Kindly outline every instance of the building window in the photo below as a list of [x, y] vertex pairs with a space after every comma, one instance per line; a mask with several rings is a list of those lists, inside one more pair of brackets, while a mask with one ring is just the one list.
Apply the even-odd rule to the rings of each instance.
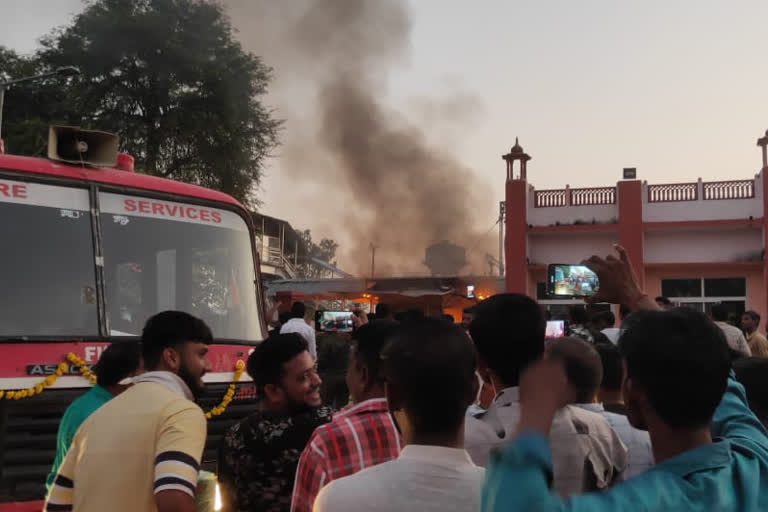
[[663, 296], [668, 297], [702, 297], [702, 279], [668, 279], [661, 282], [661, 291]]
[[702, 312], [709, 313], [713, 305], [722, 304], [726, 306], [731, 314], [740, 314], [745, 310], [746, 298], [746, 278], [699, 278], [687, 279], [662, 279], [661, 284], [662, 295], [667, 297], [678, 306], [690, 308]]
[[705, 296], [716, 297], [746, 297], [746, 279], [742, 278], [712, 278], [710, 279], [704, 279], [704, 284]]

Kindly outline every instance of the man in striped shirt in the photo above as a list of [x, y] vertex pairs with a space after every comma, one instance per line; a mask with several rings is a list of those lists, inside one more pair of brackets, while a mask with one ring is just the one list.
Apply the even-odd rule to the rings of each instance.
[[346, 380], [353, 406], [335, 414], [331, 422], [316, 429], [300, 458], [294, 487], [291, 512], [311, 512], [316, 497], [322, 487], [331, 481], [354, 474], [363, 469], [397, 458], [400, 451], [400, 436], [388, 411], [380, 368], [381, 352], [385, 344], [397, 327], [397, 323], [387, 320], [376, 320], [362, 326], [353, 334]]
[[183, 312], [165, 311], [149, 319], [142, 333], [142, 353], [146, 368], [150, 370], [134, 380], [135, 385], [99, 408], [80, 427], [55, 479], [44, 508], [45, 512], [88, 511], [133, 512], [194, 512], [199, 467], [206, 437], [206, 422], [202, 410], [193, 402], [194, 394], [203, 391], [202, 377], [210, 367], [207, 357], [208, 347], [212, 340], [212, 334], [205, 322]]

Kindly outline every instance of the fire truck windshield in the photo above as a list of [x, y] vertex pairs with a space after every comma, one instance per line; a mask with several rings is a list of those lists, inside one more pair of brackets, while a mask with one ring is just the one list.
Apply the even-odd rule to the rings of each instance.
[[185, 311], [201, 318], [210, 326], [217, 339], [255, 341], [263, 339], [258, 315], [256, 281], [250, 236], [245, 221], [233, 212], [217, 208], [125, 195], [101, 193], [100, 200], [107, 312], [111, 336], [139, 336], [146, 320], [157, 312], [171, 309]]
[[0, 307], [0, 338], [32, 336], [98, 336], [97, 299], [89, 195], [87, 189], [68, 188], [0, 179]]
[[[100, 238], [103, 260], [103, 281], [99, 279], [99, 260], [95, 252], [92, 200], [88, 189], [0, 178], [0, 288], [0, 339], [55, 337], [98, 337], [106, 331], [110, 336], [140, 336], [144, 324], [151, 315], [164, 310], [181, 310], [202, 318], [211, 328], [217, 340], [251, 342], [263, 339], [251, 241], [246, 221], [235, 212], [211, 206], [102, 192], [98, 194]], [[99, 317], [99, 299], [104, 296], [104, 316]]]

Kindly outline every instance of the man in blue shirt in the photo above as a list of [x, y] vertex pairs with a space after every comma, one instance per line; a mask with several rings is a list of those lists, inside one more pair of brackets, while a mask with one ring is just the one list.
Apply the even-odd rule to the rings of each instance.
[[702, 314], [686, 310], [663, 311], [640, 290], [624, 250], [618, 246], [619, 258], [592, 258], [587, 262], [600, 278], [600, 291], [595, 300], [629, 304], [633, 310], [638, 310], [620, 341], [626, 371], [623, 386], [628, 418], [633, 427], [649, 430], [657, 466], [604, 492], [574, 496], [565, 502], [548, 490], [552, 472], [551, 453], [546, 436], [556, 410], [576, 398], [561, 362], [552, 360], [537, 363], [526, 372], [520, 383], [521, 418], [517, 436], [504, 452], [496, 455], [488, 470], [481, 509], [485, 511], [641, 511], [645, 512], [708, 511], [713, 510], [742, 512], [768, 510], [768, 433], [748, 407], [743, 387], [730, 376], [729, 352], [723, 333]]
[[46, 488], [50, 488], [62, 462], [80, 425], [95, 411], [130, 386], [120, 382], [139, 373], [141, 365], [141, 350], [138, 342], [118, 342], [112, 344], [104, 350], [93, 370], [97, 377], [97, 383], [87, 392], [75, 400], [66, 410], [61, 420], [58, 431], [56, 446], [56, 454], [52, 469], [46, 480]]

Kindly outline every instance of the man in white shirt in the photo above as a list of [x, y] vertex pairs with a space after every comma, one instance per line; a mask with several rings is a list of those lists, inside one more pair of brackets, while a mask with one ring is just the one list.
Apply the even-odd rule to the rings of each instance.
[[717, 304], [712, 307], [711, 316], [714, 322], [724, 333], [729, 347], [732, 351], [736, 352], [745, 357], [751, 357], [751, 351], [744, 335], [740, 329], [727, 323], [728, 319], [728, 310], [723, 304]]
[[473, 400], [473, 382], [476, 363], [474, 348], [462, 328], [439, 319], [424, 319], [401, 326], [382, 356], [385, 376], [385, 391], [389, 409], [402, 435], [405, 446], [397, 459], [377, 465], [350, 476], [333, 481], [321, 491], [315, 502], [314, 512], [329, 512], [354, 510], [411, 512], [436, 511], [474, 512], [480, 509], [480, 496], [485, 470], [474, 464], [464, 449], [464, 417], [466, 409]]
[[314, 327], [309, 323], [311, 320], [306, 318], [307, 314], [307, 308], [303, 302], [294, 302], [291, 309], [291, 318], [280, 328], [280, 334], [296, 333], [302, 336], [307, 342], [310, 355], [317, 360], [316, 336]]
[[549, 359], [559, 359], [564, 362], [569, 382], [577, 394], [575, 406], [603, 415], [611, 427], [619, 436], [628, 449], [628, 463], [624, 478], [630, 478], [650, 469], [654, 464], [654, 460], [650, 437], [647, 431], [640, 430], [631, 426], [627, 416], [605, 411], [603, 404], [599, 402], [598, 395], [603, 373], [601, 358], [595, 347], [579, 339], [571, 338], [562, 338], [549, 344], [547, 350]]
[[[492, 297], [477, 305], [470, 332], [479, 356], [480, 373], [497, 392], [496, 398], [485, 413], [467, 419], [465, 436], [466, 448], [475, 463], [487, 467], [491, 453], [513, 437], [520, 419], [519, 378], [524, 368], [541, 358], [544, 354], [545, 320], [540, 306], [528, 296], [516, 294], [501, 294]], [[620, 479], [627, 463], [626, 449], [603, 417], [596, 413], [569, 406], [559, 411], [554, 420], [550, 434], [554, 466], [553, 488], [563, 497], [587, 491], [606, 488]]]

